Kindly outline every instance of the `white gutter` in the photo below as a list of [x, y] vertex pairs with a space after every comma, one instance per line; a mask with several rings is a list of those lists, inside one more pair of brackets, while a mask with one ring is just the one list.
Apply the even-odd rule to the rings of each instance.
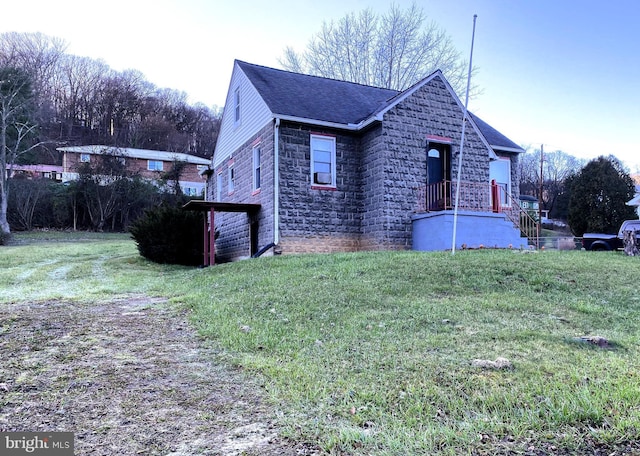
[[273, 223], [274, 231], [274, 244], [279, 244], [279, 136], [280, 118], [275, 116], [274, 141], [274, 147], [273, 145], [274, 153], [274, 225]]
[[281, 120], [326, 127], [350, 131], [358, 131], [370, 124], [376, 121], [382, 121], [382, 115], [374, 115], [357, 124], [347, 124], [313, 119], [294, 116], [279, 116], [275, 119]]
[[526, 152], [522, 149], [520, 148], [514, 148], [501, 146], [495, 145], [491, 145], [491, 146], [494, 150], [508, 152], [518, 153], [522, 153]]

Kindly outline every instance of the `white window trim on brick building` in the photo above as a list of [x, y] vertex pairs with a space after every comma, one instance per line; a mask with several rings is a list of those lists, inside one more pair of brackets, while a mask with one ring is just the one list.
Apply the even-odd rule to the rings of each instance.
[[261, 187], [261, 148], [259, 143], [253, 147], [253, 181], [252, 191], [255, 192], [259, 191]]
[[163, 171], [163, 161], [155, 160], [148, 160], [147, 165], [147, 169], [151, 171]]
[[223, 179], [223, 175], [222, 170], [219, 170], [217, 174], [216, 187], [216, 197], [217, 201], [221, 202], [222, 200]]
[[311, 134], [310, 138], [311, 186], [317, 188], [336, 188], [336, 139], [334, 136]]
[[230, 164], [229, 164], [227, 169], [228, 185], [228, 194], [230, 194], [234, 193], [235, 189], [235, 173], [234, 164], [232, 163]]

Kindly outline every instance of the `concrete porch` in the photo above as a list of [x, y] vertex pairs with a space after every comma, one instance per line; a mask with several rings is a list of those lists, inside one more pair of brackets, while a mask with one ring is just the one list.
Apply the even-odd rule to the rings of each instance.
[[[456, 249], [462, 249], [463, 245], [467, 248], [479, 248], [481, 245], [486, 248], [502, 248], [527, 249], [529, 245], [528, 239], [521, 236], [520, 229], [515, 227], [512, 221], [506, 218], [504, 213], [469, 211], [458, 211], [456, 242]], [[452, 246], [454, 215], [454, 210], [446, 210], [442, 211], [417, 213], [412, 216], [412, 249], [419, 251], [433, 251], [450, 250]]]

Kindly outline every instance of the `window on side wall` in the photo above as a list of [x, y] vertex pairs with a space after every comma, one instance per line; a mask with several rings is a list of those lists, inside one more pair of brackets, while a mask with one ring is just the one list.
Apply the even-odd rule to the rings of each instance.
[[148, 167], [147, 169], [151, 171], [163, 171], [163, 163], [162, 161], [154, 160], [148, 160]]
[[256, 145], [253, 149], [253, 186], [252, 190], [255, 192], [261, 189], [261, 149], [260, 145]]
[[336, 138], [331, 136], [317, 135], [312, 134], [310, 139], [311, 159], [311, 179], [312, 187], [327, 188], [336, 188]]
[[235, 170], [233, 164], [230, 164], [228, 168], [228, 193], [230, 194], [234, 192], [235, 190]]
[[499, 189], [500, 197], [500, 204], [504, 206], [508, 205], [508, 199], [511, 192], [511, 161], [507, 158], [500, 158], [497, 160], [490, 161], [490, 181], [495, 181]]
[[222, 171], [217, 172], [216, 181], [216, 193], [217, 201], [222, 201], [223, 180], [223, 175]]
[[86, 163], [90, 162], [90, 154], [84, 153], [83, 152], [80, 156], [80, 162]]

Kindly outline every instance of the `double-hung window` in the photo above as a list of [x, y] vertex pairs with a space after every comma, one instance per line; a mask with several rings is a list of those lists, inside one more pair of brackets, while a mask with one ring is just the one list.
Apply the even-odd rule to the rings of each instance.
[[336, 188], [336, 138], [331, 136], [321, 135], [316, 135], [312, 134], [310, 138], [311, 179], [312, 186], [323, 188]]
[[261, 149], [259, 144], [253, 147], [253, 191], [255, 192], [261, 189]]

